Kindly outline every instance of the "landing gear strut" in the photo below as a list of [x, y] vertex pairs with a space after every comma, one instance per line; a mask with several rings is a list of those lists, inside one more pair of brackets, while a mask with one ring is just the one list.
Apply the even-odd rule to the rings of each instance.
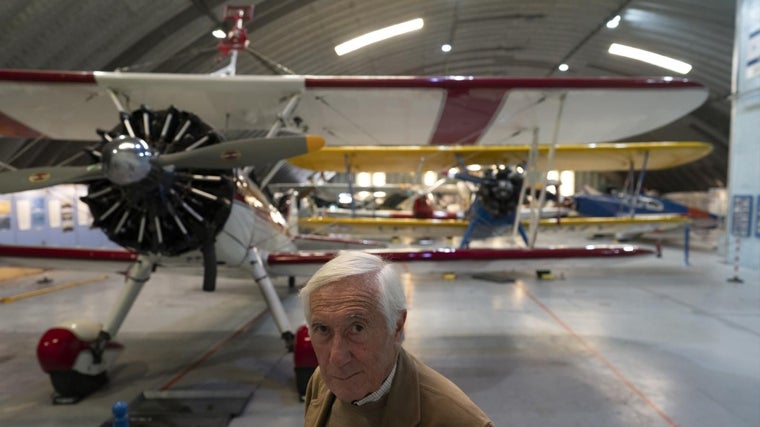
[[274, 287], [263, 265], [263, 263], [256, 247], [249, 249], [245, 263], [249, 266], [249, 270], [253, 278], [257, 283], [265, 299], [282, 338], [285, 342], [286, 348], [288, 352], [292, 352], [293, 350], [295, 336], [292, 327], [279, 298], [274, 289]]
[[140, 256], [128, 271], [126, 282], [118, 303], [111, 313], [110, 320], [103, 329], [98, 322], [87, 320], [72, 321], [62, 324], [47, 331], [40, 340], [37, 349], [37, 355], [41, 368], [49, 374], [54, 389], [53, 402], [60, 404], [70, 404], [75, 403], [103, 386], [108, 380], [107, 372], [123, 349], [122, 345], [112, 341], [144, 285], [156, 264], [150, 256]]

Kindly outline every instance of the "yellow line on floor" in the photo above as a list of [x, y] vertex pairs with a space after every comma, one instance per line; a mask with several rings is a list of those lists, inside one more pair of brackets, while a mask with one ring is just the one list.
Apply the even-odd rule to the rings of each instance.
[[7, 297], [0, 298], [0, 303], [11, 303], [21, 299], [37, 296], [53, 292], [78, 286], [91, 283], [102, 281], [108, 278], [108, 274], [84, 280], [66, 283], [37, 290], [23, 293]]

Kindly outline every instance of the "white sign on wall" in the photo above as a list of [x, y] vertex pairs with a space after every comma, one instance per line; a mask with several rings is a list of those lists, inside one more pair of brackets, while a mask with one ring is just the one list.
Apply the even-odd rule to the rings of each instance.
[[751, 79], [760, 75], [760, 27], [754, 29], [750, 32], [747, 45], [746, 60], [746, 78]]

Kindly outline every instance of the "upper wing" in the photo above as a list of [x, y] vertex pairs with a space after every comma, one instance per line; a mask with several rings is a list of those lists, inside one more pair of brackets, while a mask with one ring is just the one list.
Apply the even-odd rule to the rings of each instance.
[[138, 109], [141, 103], [153, 108], [175, 107], [192, 112], [217, 129], [269, 129], [292, 96], [301, 96], [294, 114], [310, 132], [325, 135], [328, 145], [442, 145], [471, 144], [488, 145], [527, 144], [535, 139], [550, 143], [555, 137], [559, 143], [595, 142], [616, 140], [657, 128], [686, 114], [702, 104], [707, 96], [707, 88], [688, 80], [671, 78], [536, 78], [410, 77], [217, 76], [181, 74], [0, 70], [0, 134], [7, 136], [35, 137], [41, 135], [56, 139], [96, 140], [95, 128], [110, 129], [116, 122], [115, 98], [128, 110]]
[[[302, 168], [320, 171], [344, 171], [347, 165], [355, 171], [407, 172], [417, 170], [441, 171], [457, 165], [457, 155], [466, 164], [499, 164], [516, 165], [528, 160], [530, 146], [441, 146], [395, 147], [368, 146], [364, 147], [326, 147], [318, 151], [290, 158], [291, 163]], [[552, 165], [552, 169], [584, 171], [604, 171], [627, 170], [632, 166], [636, 169], [642, 169], [646, 152], [648, 154], [647, 169], [654, 170], [674, 167], [700, 159], [711, 152], [713, 145], [703, 142], [643, 142], [633, 143], [565, 144], [557, 146]], [[539, 146], [539, 168], [545, 171], [549, 146]]]

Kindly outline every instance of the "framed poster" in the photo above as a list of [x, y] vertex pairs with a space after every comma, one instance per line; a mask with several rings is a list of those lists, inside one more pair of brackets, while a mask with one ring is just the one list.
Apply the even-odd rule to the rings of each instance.
[[46, 212], [46, 205], [44, 197], [33, 197], [31, 200], [31, 224], [33, 228], [40, 229], [45, 226]]
[[0, 230], [11, 230], [11, 200], [7, 199], [0, 199]]
[[756, 238], [760, 238], [760, 193], [757, 198], [757, 204], [755, 212], [755, 236]]
[[757, 27], [750, 32], [747, 42], [746, 49], [746, 63], [745, 67], [746, 79], [751, 79], [760, 75], [760, 27]]
[[753, 197], [750, 195], [736, 195], [733, 197], [732, 210], [731, 234], [737, 237], [749, 237], [751, 233], [752, 210], [753, 204]]

